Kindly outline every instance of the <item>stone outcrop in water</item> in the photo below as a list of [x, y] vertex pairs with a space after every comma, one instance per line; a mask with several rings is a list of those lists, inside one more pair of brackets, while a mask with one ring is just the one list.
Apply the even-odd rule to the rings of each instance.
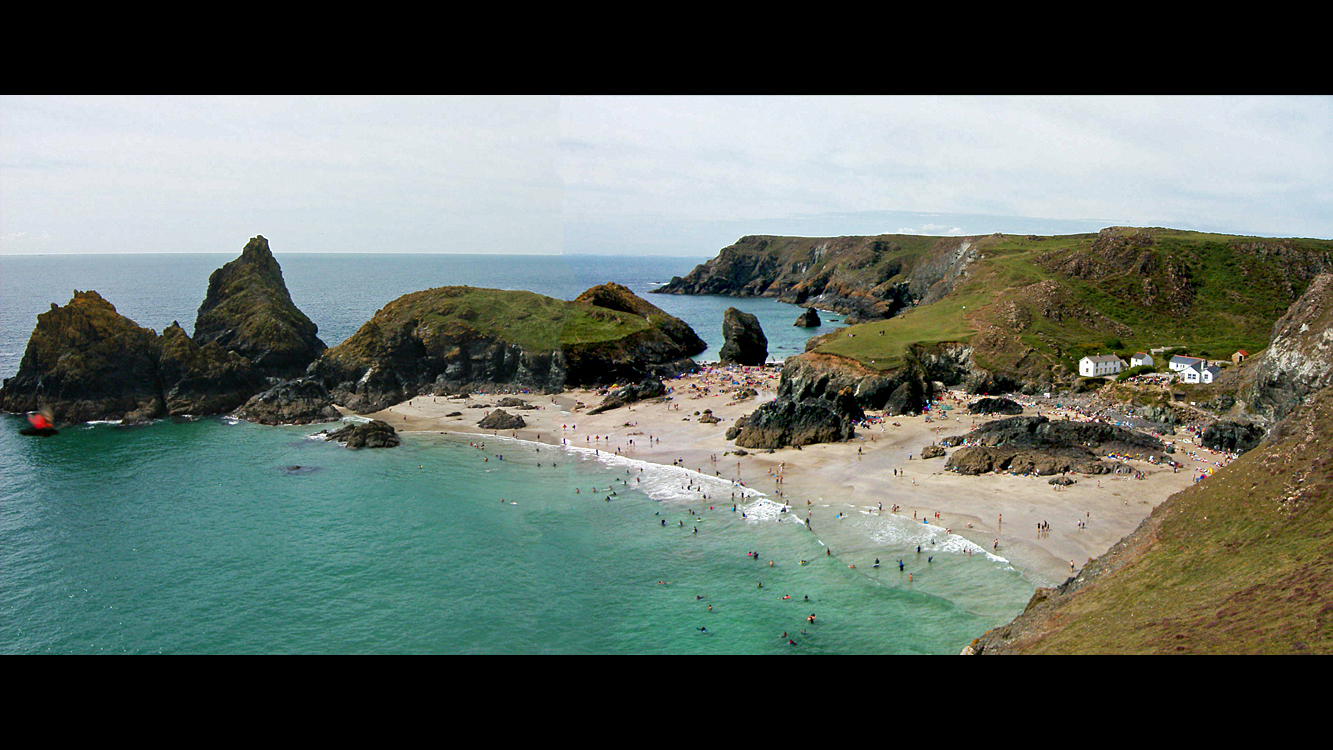
[[367, 423], [351, 424], [332, 432], [325, 430], [315, 434], [325, 434], [328, 440], [341, 443], [350, 449], [395, 447], [401, 444], [401, 440], [392, 426], [382, 420], [373, 420]]
[[820, 327], [822, 322], [815, 308], [809, 306], [795, 321], [794, 326], [799, 327]]
[[50, 310], [39, 315], [16, 375], [6, 380], [0, 392], [0, 409], [9, 412], [28, 412], [49, 406], [55, 422], [74, 423], [99, 420], [143, 421], [164, 415], [166, 411], [157, 369], [162, 346], [156, 333], [124, 317], [95, 291], [76, 291], [68, 304], [62, 307], [52, 303]]
[[335, 407], [328, 391], [320, 382], [309, 379], [282, 382], [263, 392], [252, 397], [232, 414], [236, 417], [248, 421], [271, 425], [282, 424], [306, 424], [338, 421], [342, 415]]
[[158, 373], [163, 389], [166, 412], [172, 415], [204, 415], [226, 413], [245, 403], [251, 396], [265, 387], [266, 381], [245, 357], [226, 351], [213, 341], [202, 346], [192, 340], [177, 323], [173, 323], [162, 332]]
[[284, 281], [280, 267], [270, 250], [268, 242], [263, 236], [256, 236], [247, 243], [240, 257], [226, 264], [211, 275], [205, 300], [199, 309], [194, 328], [194, 341], [202, 346], [214, 341], [225, 350], [247, 357], [261, 375], [280, 378], [298, 377], [326, 349], [325, 345], [317, 336], [317, 326], [294, 305]]
[[722, 327], [724, 342], [719, 352], [719, 363], [723, 365], [732, 364], [747, 366], [758, 366], [763, 364], [768, 357], [767, 340], [755, 315], [731, 307], [724, 311]]

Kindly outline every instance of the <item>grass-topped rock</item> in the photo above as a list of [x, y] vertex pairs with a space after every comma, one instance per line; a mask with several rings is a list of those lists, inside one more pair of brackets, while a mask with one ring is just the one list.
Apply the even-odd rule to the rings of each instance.
[[684, 324], [615, 284], [593, 288], [572, 303], [532, 293], [460, 286], [442, 287], [404, 295], [383, 308], [348, 340], [324, 353], [310, 371], [326, 384], [337, 403], [360, 413], [374, 412], [425, 392], [447, 392], [466, 387], [521, 388], [554, 393], [570, 386], [636, 382], [653, 375], [672, 375], [694, 367], [688, 357], [703, 350], [705, 344]]

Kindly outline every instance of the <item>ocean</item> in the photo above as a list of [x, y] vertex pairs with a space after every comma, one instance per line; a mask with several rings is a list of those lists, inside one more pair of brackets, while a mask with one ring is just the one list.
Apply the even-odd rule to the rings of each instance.
[[[0, 418], [0, 653], [337, 654], [956, 654], [976, 636], [1021, 612], [1035, 586], [999, 557], [968, 553], [940, 529], [860, 512], [847, 518], [882, 550], [883, 568], [849, 568], [764, 496], [750, 497], [733, 512], [729, 501], [704, 500], [686, 484], [717, 483], [714, 498], [728, 497], [730, 484], [672, 467], [489, 436], [408, 435], [398, 449], [353, 451], [310, 437], [322, 427], [266, 427], [223, 418], [169, 419], [134, 427], [79, 425], [46, 440], [21, 436], [22, 415]], [[776, 360], [801, 352], [808, 337], [843, 325], [835, 313], [814, 331], [791, 325], [802, 309], [775, 301], [646, 294], [705, 259], [666, 257], [276, 254], [294, 301], [319, 327], [319, 335], [330, 347], [344, 340], [386, 303], [407, 292], [450, 284], [521, 289], [570, 300], [594, 284], [615, 280], [688, 323], [710, 344], [700, 361], [716, 359], [723, 310], [732, 305], [759, 316]], [[14, 375], [39, 312], [69, 301], [74, 289], [95, 289], [124, 315], [158, 331], [177, 320], [189, 333], [210, 273], [237, 254], [0, 256], [0, 378]], [[927, 566], [913, 552], [919, 543], [935, 554]], [[890, 562], [905, 558], [912, 582]]]

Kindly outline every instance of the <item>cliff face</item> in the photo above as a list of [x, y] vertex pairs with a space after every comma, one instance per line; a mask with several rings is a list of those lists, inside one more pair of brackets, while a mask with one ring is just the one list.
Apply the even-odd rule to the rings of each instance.
[[1240, 397], [1258, 415], [1270, 423], [1279, 421], [1291, 412], [1311, 394], [1333, 384], [1333, 274], [1324, 273], [1315, 278], [1306, 291], [1275, 324], [1270, 345], [1249, 364], [1247, 376], [1240, 389]]
[[799, 305], [815, 305], [850, 315], [849, 322], [889, 318], [907, 306], [943, 297], [963, 275], [968, 264], [978, 256], [973, 238], [940, 238], [903, 235], [883, 235], [871, 237], [803, 238], [747, 235], [683, 277], [677, 277], [654, 292], [674, 294], [709, 294], [746, 297], [764, 296]]
[[0, 392], [0, 410], [25, 413], [49, 405], [57, 422], [81, 422], [97, 420], [147, 420], [166, 413], [156, 365], [162, 348], [156, 333], [124, 317], [95, 291], [77, 291], [65, 307], [52, 304], [50, 311], [40, 314], [16, 376], [6, 380]]
[[360, 413], [374, 412], [424, 392], [441, 392], [474, 387], [520, 388], [552, 392], [574, 385], [637, 381], [656, 375], [670, 375], [694, 367], [688, 357], [705, 346], [687, 325], [641, 300], [622, 287], [604, 285], [585, 292], [576, 302], [566, 302], [527, 292], [454, 287], [444, 287], [406, 295], [390, 303], [344, 343], [327, 351], [310, 369], [310, 375], [326, 385], [337, 403]]
[[214, 342], [224, 349], [248, 358], [261, 375], [280, 378], [298, 377], [324, 350], [326, 345], [317, 337], [317, 326], [293, 304], [279, 266], [263, 236], [256, 236], [247, 243], [240, 257], [217, 270], [210, 276], [207, 294], [196, 318], [193, 340], [201, 346]]
[[264, 388], [265, 380], [245, 357], [223, 350], [215, 341], [201, 346], [189, 338], [179, 324], [174, 322], [162, 332], [157, 380], [162, 384], [166, 412], [171, 415], [203, 415], [229, 412], [244, 403], [251, 395]]

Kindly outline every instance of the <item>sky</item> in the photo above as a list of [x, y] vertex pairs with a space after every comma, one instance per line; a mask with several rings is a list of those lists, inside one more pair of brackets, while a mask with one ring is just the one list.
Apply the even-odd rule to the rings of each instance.
[[1333, 238], [1333, 97], [700, 96], [370, 97], [4, 96], [0, 98], [0, 253], [238, 252], [254, 234], [267, 236], [274, 252], [592, 253], [709, 256], [747, 234], [826, 236], [896, 233], [938, 235], [1079, 233], [1111, 226], [1154, 226], [1260, 236]]

